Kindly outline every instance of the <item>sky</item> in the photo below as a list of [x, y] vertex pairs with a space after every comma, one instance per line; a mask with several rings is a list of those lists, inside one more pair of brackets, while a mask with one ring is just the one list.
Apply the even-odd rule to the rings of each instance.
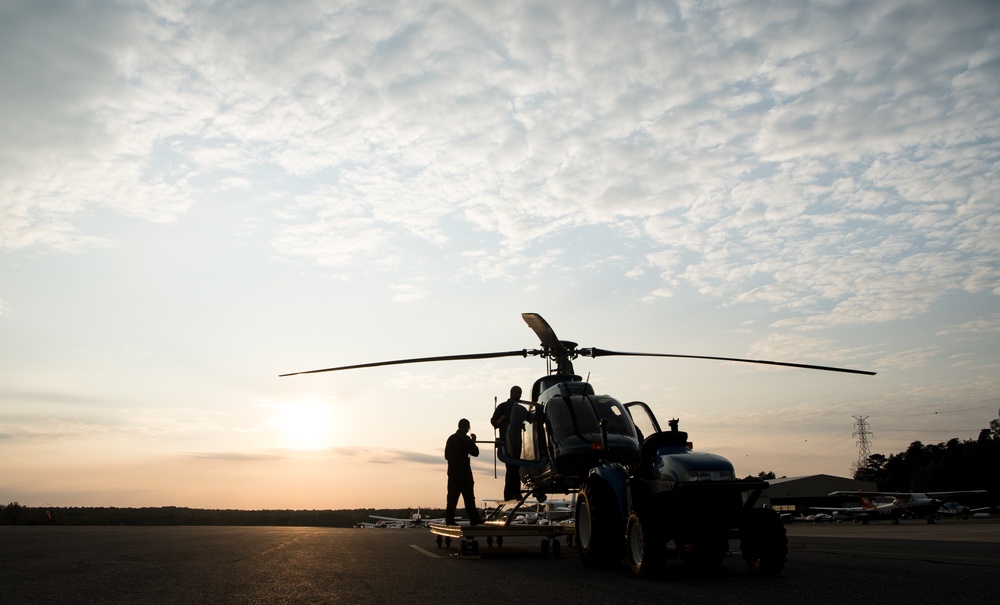
[[[649, 403], [661, 422], [677, 417], [696, 448], [728, 457], [739, 474], [850, 476], [859, 455], [858, 419], [864, 419], [871, 453], [896, 454], [917, 440], [927, 444], [977, 437], [1000, 408], [1000, 3], [984, 0], [701, 1], [121, 1], [0, 0], [0, 501], [32, 506], [184, 506], [200, 508], [295, 509], [445, 506], [444, 442], [464, 416], [480, 440], [493, 439], [488, 417], [514, 383], [527, 389], [547, 368], [537, 357], [416, 364], [278, 378], [284, 373], [393, 359], [532, 349], [540, 344], [519, 313], [540, 313], [562, 339], [613, 350], [766, 359], [873, 370], [875, 377], [712, 361], [621, 357], [576, 360], [576, 369], [600, 393]], [[503, 480], [487, 443], [474, 465], [477, 498], [500, 498]]]

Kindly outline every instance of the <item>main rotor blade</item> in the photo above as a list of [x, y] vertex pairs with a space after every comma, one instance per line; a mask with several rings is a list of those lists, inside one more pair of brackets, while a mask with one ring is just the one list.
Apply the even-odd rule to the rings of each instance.
[[460, 360], [483, 359], [516, 356], [526, 357], [530, 355], [539, 355], [541, 351], [533, 350], [526, 350], [516, 351], [458, 355], [441, 356], [395, 360], [336, 367], [283, 374], [279, 375], [280, 377], [354, 369], [382, 366], [404, 364], [440, 361], [451, 361]]
[[763, 360], [723, 357], [688, 355], [627, 352], [619, 352], [595, 348], [579, 349], [579, 355], [592, 357], [611, 356], [640, 356], [697, 359], [727, 361], [750, 363], [818, 370], [867, 375], [875, 375], [875, 372], [844, 368]]
[[552, 349], [561, 349], [562, 345], [550, 325], [538, 313], [522, 313], [522, 318], [527, 324], [536, 334], [540, 340], [540, 344], [545, 347]]

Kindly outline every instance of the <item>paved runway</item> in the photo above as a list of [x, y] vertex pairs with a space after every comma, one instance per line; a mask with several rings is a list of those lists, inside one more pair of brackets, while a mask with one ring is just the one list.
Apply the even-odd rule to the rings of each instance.
[[781, 576], [770, 579], [751, 578], [743, 570], [737, 542], [721, 568], [705, 576], [692, 576], [680, 562], [670, 562], [656, 579], [634, 579], [625, 568], [607, 571], [583, 568], [574, 549], [564, 547], [560, 558], [542, 557], [537, 539], [507, 539], [502, 549], [482, 547], [482, 558], [460, 558], [451, 550], [437, 548], [428, 530], [243, 527], [0, 527], [0, 603], [22, 604], [263, 603], [439, 603], [447, 601], [478, 604], [621, 603], [807, 603], [815, 605], [861, 601], [867, 603], [995, 603], [1000, 591], [1000, 522], [972, 520], [944, 521], [933, 527], [920, 523], [856, 525], [789, 526], [789, 562]]

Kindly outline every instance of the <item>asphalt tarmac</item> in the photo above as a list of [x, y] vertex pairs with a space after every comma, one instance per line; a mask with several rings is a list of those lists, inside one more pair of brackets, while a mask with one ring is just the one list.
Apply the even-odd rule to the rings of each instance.
[[360, 529], [239, 527], [0, 527], [0, 604], [120, 604], [441, 603], [496, 604], [623, 603], [798, 603], [843, 605], [848, 602], [879, 603], [996, 603], [1000, 597], [1000, 522], [989, 520], [946, 520], [932, 526], [916, 521], [894, 526], [886, 524], [789, 525], [789, 560], [783, 573], [775, 578], [753, 578], [745, 573], [735, 540], [722, 567], [705, 575], [694, 575], [678, 561], [669, 562], [656, 578], [633, 578], [626, 568], [596, 571], [582, 566], [573, 547], [562, 546], [560, 557], [542, 557], [539, 538], [508, 538], [502, 548], [487, 548], [482, 540], [480, 557], [458, 557], [456, 548], [439, 548], [427, 529]]

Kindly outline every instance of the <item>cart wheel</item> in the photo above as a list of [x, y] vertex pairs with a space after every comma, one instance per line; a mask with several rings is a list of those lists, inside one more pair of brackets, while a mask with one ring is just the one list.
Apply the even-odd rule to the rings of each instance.
[[549, 556], [548, 555], [549, 547], [549, 543], [548, 539], [543, 539], [541, 543], [541, 553], [543, 557]]
[[440, 548], [442, 547], [443, 541], [442, 537], [441, 536], [437, 536], [436, 541], [437, 547]]
[[554, 539], [552, 543], [552, 557], [559, 557], [561, 553], [561, 545], [559, 539]]

